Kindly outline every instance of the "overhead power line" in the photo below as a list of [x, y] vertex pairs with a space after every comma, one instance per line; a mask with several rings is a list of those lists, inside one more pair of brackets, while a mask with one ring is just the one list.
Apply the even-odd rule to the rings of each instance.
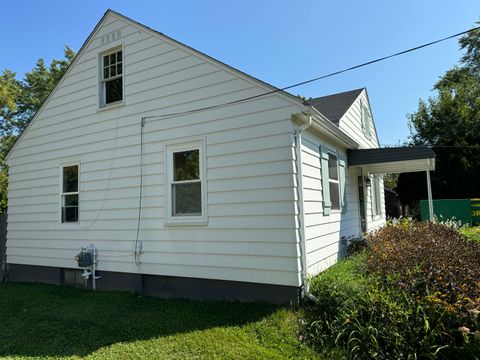
[[416, 145], [409, 145], [387, 144], [383, 144], [382, 143], [381, 148], [399, 147], [414, 147], [425, 148], [425, 147], [433, 149], [436, 148], [476, 148], [480, 149], [480, 145], [430, 145], [426, 146]]
[[360, 68], [395, 57], [419, 50], [456, 37], [469, 33], [473, 31], [480, 30], [480, 26], [467, 30], [433, 41], [398, 52], [356, 65], [340, 70], [333, 72], [314, 78], [293, 84], [282, 88], [278, 88], [273, 90], [256, 95], [220, 104], [202, 107], [184, 111], [163, 114], [146, 116], [143, 119], [168, 117], [177, 116], [220, 108], [252, 100], [269, 95], [287, 90], [331, 77]]

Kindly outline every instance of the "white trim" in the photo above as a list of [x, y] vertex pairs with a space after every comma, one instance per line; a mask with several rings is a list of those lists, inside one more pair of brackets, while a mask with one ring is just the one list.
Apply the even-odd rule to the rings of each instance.
[[[80, 161], [74, 161], [72, 162], [62, 163], [59, 170], [60, 174], [59, 179], [60, 179], [59, 186], [59, 215], [58, 219], [60, 224], [80, 224], [80, 183], [81, 185], [80, 178], [81, 170]], [[66, 195], [74, 195], [78, 195], [78, 213], [76, 222], [62, 222], [62, 211], [63, 197]], [[77, 185], [77, 192], [69, 192], [63, 193], [63, 168], [72, 166], [78, 166]]]
[[[164, 153], [165, 158], [164, 160], [165, 194], [165, 212], [164, 223], [168, 226], [175, 225], [179, 226], [204, 225], [208, 225], [207, 190], [206, 161], [206, 142], [205, 138], [197, 139], [189, 139], [191, 140], [178, 141], [174, 143], [170, 142], [165, 144]], [[173, 153], [176, 152], [199, 149], [199, 165], [201, 189], [201, 207], [202, 211], [201, 215], [185, 216], [174, 216], [172, 213], [173, 198], [172, 197], [172, 185], [174, 184], [173, 175]], [[181, 182], [184, 183], [191, 183], [192, 181]]]

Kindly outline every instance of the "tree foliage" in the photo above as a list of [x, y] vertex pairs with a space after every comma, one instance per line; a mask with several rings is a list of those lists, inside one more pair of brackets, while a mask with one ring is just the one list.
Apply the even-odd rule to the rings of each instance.
[[42, 58], [38, 59], [35, 66], [31, 71], [26, 73], [23, 80], [16, 79], [16, 73], [6, 69], [0, 74], [0, 212], [5, 212], [7, 205], [8, 170], [3, 160], [18, 136], [23, 131], [47, 97], [61, 78], [75, 56], [75, 52], [70, 48], [67, 45], [64, 50], [64, 59], [58, 60], [54, 58], [48, 66]]
[[[476, 30], [469, 33], [461, 38], [459, 42], [461, 49], [465, 51], [458, 65], [446, 72], [434, 86], [435, 96], [431, 97], [426, 101], [420, 100], [417, 111], [409, 116], [409, 123], [411, 134], [411, 145], [432, 147], [436, 154], [436, 170], [432, 174], [432, 182], [433, 194], [434, 198], [471, 198], [480, 196], [480, 182], [477, 178], [480, 173], [480, 31]], [[426, 198], [426, 191], [425, 174], [420, 173], [400, 174], [397, 190], [403, 203], [412, 204], [422, 198]]]

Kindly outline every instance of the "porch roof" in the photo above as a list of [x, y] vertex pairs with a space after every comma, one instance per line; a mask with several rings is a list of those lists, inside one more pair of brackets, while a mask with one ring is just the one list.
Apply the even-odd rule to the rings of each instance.
[[390, 148], [358, 149], [348, 150], [348, 166], [360, 165], [367, 170], [369, 174], [397, 173], [435, 170], [435, 154], [433, 150], [429, 148], [419, 147], [392, 147]]

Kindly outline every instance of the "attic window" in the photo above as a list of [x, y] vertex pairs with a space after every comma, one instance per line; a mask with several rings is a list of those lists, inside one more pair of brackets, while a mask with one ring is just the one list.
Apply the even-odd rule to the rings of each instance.
[[370, 112], [366, 104], [362, 101], [361, 104], [361, 120], [362, 130], [364, 134], [367, 139], [370, 139], [370, 131], [371, 117]]
[[102, 91], [102, 105], [107, 105], [120, 102], [123, 100], [123, 55], [122, 50], [116, 50], [103, 55], [102, 56], [102, 85], [101, 83]]

